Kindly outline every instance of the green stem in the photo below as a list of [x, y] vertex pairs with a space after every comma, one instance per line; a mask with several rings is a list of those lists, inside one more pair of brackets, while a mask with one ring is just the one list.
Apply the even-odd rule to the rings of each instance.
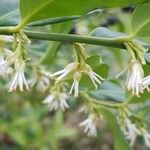
[[[98, 45], [113, 47], [124, 48], [126, 47], [122, 44], [125, 38], [126, 37], [118, 38], [107, 38], [93, 37], [83, 36], [67, 34], [51, 33], [36, 32], [28, 31], [24, 30], [23, 32], [30, 38], [33, 39], [46, 40], [62, 42], [71, 43], [82, 43]], [[15, 33], [15, 27], [3, 27], [5, 28], [0, 28], [0, 34], [2, 34], [11, 35], [14, 31]]]
[[[51, 33], [35, 32], [24, 30], [23, 31], [28, 37], [32, 39], [45, 40], [51, 41], [64, 42], [73, 44], [74, 43], [83, 43], [97, 45], [105, 46], [109, 47], [113, 47], [126, 49], [126, 48], [123, 43], [124, 41], [128, 40], [128, 37], [109, 38], [96, 37], [88, 36], [83, 36], [67, 34], [55, 33]], [[0, 34], [10, 35], [14, 33], [15, 32], [17, 32], [15, 27], [2, 27], [4, 28], [0, 28]], [[142, 45], [146, 48], [150, 48], [149, 45]]]
[[50, 40], [60, 42], [64, 42], [73, 44], [74, 43], [82, 43], [98, 45], [114, 47], [123, 48], [125, 48], [123, 44], [122, 45], [123, 39], [111, 38], [103, 38], [95, 37], [83, 36], [67, 34], [53, 33], [46, 33], [38, 32], [24, 31], [25, 34], [30, 38], [42, 40]]

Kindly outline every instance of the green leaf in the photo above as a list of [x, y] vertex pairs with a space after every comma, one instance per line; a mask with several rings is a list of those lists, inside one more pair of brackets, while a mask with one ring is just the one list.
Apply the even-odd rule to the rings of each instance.
[[117, 81], [111, 80], [113, 81], [106, 81], [102, 83], [101, 87], [97, 90], [91, 90], [89, 93], [91, 97], [93, 97], [98, 100], [102, 100], [115, 101], [122, 102], [125, 98], [125, 92], [121, 87]]
[[147, 101], [150, 100], [150, 92], [146, 91], [144, 93], [139, 96], [141, 97], [136, 97], [136, 96], [131, 99], [128, 103], [131, 104], [142, 103]]
[[89, 56], [86, 60], [86, 63], [92, 67], [93, 68], [96, 66], [101, 64], [102, 62], [101, 57], [98, 55], [94, 55], [90, 57]]
[[18, 1], [16, 0], [0, 0], [0, 26], [13, 26], [18, 24], [19, 20], [19, 14], [18, 5]]
[[[102, 77], [105, 78], [107, 77], [109, 68], [108, 69], [108, 65], [104, 64], [99, 64], [101, 65], [98, 65], [94, 67], [93, 68], [94, 73], [95, 72]], [[89, 90], [91, 90], [95, 88], [91, 80], [88, 75], [84, 75], [81, 79], [80, 84], [81, 86]]]
[[125, 36], [125, 34], [120, 32], [114, 31], [104, 27], [99, 27], [97, 28], [91, 32], [90, 36], [102, 37], [107, 38], [116, 38], [121, 36]]
[[95, 9], [97, 10], [93, 10], [84, 15], [80, 16], [82, 15], [70, 16], [68, 16], [58, 17], [45, 19], [32, 22], [33, 23], [28, 24], [28, 26], [33, 27], [44, 26], [53, 24], [62, 23], [67, 21], [71, 21], [77, 19], [85, 17], [88, 17], [94, 14], [99, 14], [104, 12], [104, 9]]
[[149, 75], [150, 65], [150, 64], [145, 64], [147, 65], [143, 65], [144, 75], [144, 76], [148, 76]]
[[147, 102], [143, 104], [140, 109], [137, 110], [138, 116], [144, 120], [149, 126], [150, 124], [150, 114], [149, 116], [150, 112], [150, 102]]
[[115, 147], [114, 149], [117, 150], [122, 150], [120, 149], [127, 150], [131, 150], [129, 145], [126, 139], [125, 138], [125, 137], [122, 133], [120, 129], [120, 126], [119, 126], [116, 118], [112, 112], [110, 111], [105, 107], [100, 106], [99, 109], [102, 114], [106, 120], [109, 126], [112, 131], [114, 137]]
[[[120, 37], [127, 36], [125, 33], [114, 31], [104, 27], [99, 27], [95, 29], [91, 32], [90, 36], [98, 37], [103, 38], [110, 38], [108, 39], [112, 38], [116, 38]], [[137, 42], [144, 46], [144, 47], [149, 49], [150, 47], [150, 45], [138, 39], [136, 39], [136, 43]]]
[[63, 17], [59, 17], [47, 19], [36, 21], [29, 24], [28, 25], [28, 26], [33, 27], [44, 26], [54, 24], [60, 23], [73, 20], [80, 18], [82, 16], [67, 16]]
[[147, 4], [140, 5], [136, 8], [133, 14], [132, 19], [132, 34], [134, 34], [140, 36], [150, 36], [150, 3], [145, 3]]
[[21, 25], [23, 26], [30, 22], [38, 20], [43, 19], [50, 17], [50, 14], [49, 9], [51, 9], [50, 4], [53, 0], [35, 0], [37, 1], [33, 0], [28, 1], [26, 0], [20, 0], [20, 5], [21, 21]]
[[22, 20], [20, 24], [20, 27], [24, 27], [27, 23], [43, 19], [59, 17], [67, 16], [80, 15], [84, 14], [89, 11], [99, 7], [100, 8], [115, 7], [120, 6], [124, 6], [132, 4], [136, 4], [144, 2], [146, 0], [131, 0], [133, 1], [127, 0], [122, 1], [116, 0], [110, 0], [104, 1], [94, 0], [96, 1], [90, 0], [71, 0], [68, 2], [65, 1], [67, 0], [29, 0], [31, 1], [24, 0], [20, 0], [20, 8], [21, 16]]
[[147, 61], [150, 65], [150, 53], [145, 53], [144, 58], [145, 56], [146, 63]]
[[66, 3], [66, 0], [53, 0], [51, 3], [49, 11], [50, 16], [48, 17], [56, 17], [65, 16], [80, 15], [85, 13], [89, 11], [94, 9], [95, 8], [105, 8], [112, 7], [125, 6], [134, 4], [138, 4], [147, 1], [145, 0], [122, 0], [124, 1], [116, 0], [109, 0], [105, 1], [99, 0], [70, 0], [70, 1]]

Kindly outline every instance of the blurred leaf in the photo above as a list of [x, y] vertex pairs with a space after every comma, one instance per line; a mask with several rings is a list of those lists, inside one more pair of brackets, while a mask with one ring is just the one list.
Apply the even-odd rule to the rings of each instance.
[[62, 127], [63, 121], [63, 115], [61, 111], [57, 111], [55, 117], [54, 122], [53, 126], [54, 124], [54, 130], [56, 130], [60, 129], [61, 125]]
[[150, 65], [150, 53], [145, 53], [144, 58], [145, 56], [146, 63], [147, 61]]
[[105, 107], [100, 106], [99, 109], [101, 114], [103, 115], [107, 122], [113, 133], [115, 145], [115, 148], [113, 149], [117, 150], [121, 150], [123, 147], [123, 150], [131, 150], [129, 145], [126, 139], [125, 138], [125, 137], [122, 133], [120, 129], [120, 126], [119, 126], [116, 118], [112, 112], [110, 111]]
[[114, 80], [110, 81], [107, 81], [103, 82], [99, 89], [97, 90], [93, 90], [89, 92], [90, 96], [93, 97], [98, 100], [102, 100], [115, 101], [122, 102], [125, 98], [125, 91], [122, 89], [117, 81], [113, 81]]
[[149, 116], [150, 112], [150, 102], [145, 103], [143, 106], [142, 104], [142, 108], [138, 109], [138, 116], [144, 120], [144, 121], [150, 125], [150, 114]]
[[75, 129], [67, 128], [64, 127], [60, 132], [59, 130], [59, 136], [60, 140], [62, 138], [72, 138], [76, 136], [77, 135], [77, 131], [76, 133]]
[[[41, 59], [42, 64], [46, 65], [50, 64], [54, 64], [55, 62], [55, 61], [57, 54], [60, 44], [61, 43], [55, 42], [49, 42], [49, 47], [48, 45], [47, 52], [46, 51], [45, 55], [42, 59], [42, 61]], [[52, 26], [51, 25], [52, 31], [53, 32], [61, 33], [65, 33], [69, 32], [71, 24], [70, 22], [66, 22], [64, 23], [56, 24]]]
[[135, 10], [132, 17], [132, 33], [137, 35], [140, 36], [150, 36], [150, 14], [149, 16], [150, 12], [150, 3], [146, 3], [148, 4], [139, 5]]
[[136, 96], [132, 98], [129, 102], [131, 104], [142, 103], [147, 101], [150, 100], [150, 92], [147, 91], [147, 90], [142, 94], [141, 93], [140, 97], [136, 97]]
[[121, 36], [125, 36], [125, 34], [120, 32], [114, 31], [104, 27], [99, 27], [97, 28], [91, 32], [90, 36], [102, 37], [107, 38], [116, 38]]
[[18, 1], [16, 0], [0, 0], [0, 26], [10, 26], [17, 25], [19, 21], [19, 14], [18, 5]]
[[149, 73], [150, 69], [150, 64], [145, 64], [147, 65], [143, 65], [142, 67], [144, 71], [144, 76], [146, 76], [150, 75]]
[[10, 129], [8, 133], [12, 140], [13, 140], [18, 144], [22, 146], [25, 146], [26, 144], [26, 139], [25, 134], [22, 130], [16, 129], [12, 129], [11, 131]]

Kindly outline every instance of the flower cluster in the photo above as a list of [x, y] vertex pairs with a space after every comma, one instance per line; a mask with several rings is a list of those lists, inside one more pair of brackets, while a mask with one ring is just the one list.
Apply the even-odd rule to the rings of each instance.
[[79, 82], [82, 76], [82, 74], [84, 74], [88, 75], [95, 87], [96, 88], [99, 86], [96, 84], [101, 84], [101, 81], [105, 80], [104, 79], [93, 71], [91, 67], [87, 64], [86, 63], [82, 63], [82, 64], [77, 62], [77, 63], [75, 62], [73, 63], [68, 64], [65, 68], [53, 74], [52, 73], [52, 77], [59, 76], [56, 79], [56, 83], [57, 83], [63, 80], [66, 76], [71, 75], [72, 75], [73, 79], [73, 83], [70, 90], [70, 94], [74, 91], [74, 97], [78, 97], [79, 93]]
[[85, 127], [84, 132], [87, 133], [88, 136], [97, 136], [97, 130], [96, 126], [97, 122], [97, 116], [96, 118], [95, 114], [91, 114], [90, 116], [89, 114], [89, 117], [78, 125], [81, 126]]
[[[21, 91], [30, 89], [29, 87], [35, 86], [37, 91], [43, 92], [49, 92], [45, 99], [43, 101], [51, 112], [57, 109], [61, 109], [63, 111], [70, 107], [68, 103], [67, 104], [68, 96], [65, 89], [62, 87], [60, 83], [64, 83], [65, 80], [69, 78], [69, 79], [73, 80], [70, 90], [69, 94], [74, 93], [74, 98], [79, 96], [81, 78], [85, 75], [90, 79], [96, 90], [104, 79], [100, 75], [93, 71], [93, 69], [90, 65], [85, 62], [87, 57], [83, 47], [79, 44], [75, 44], [75, 60], [71, 63], [70, 63], [63, 69], [52, 74], [40, 66], [33, 67], [33, 77], [28, 81], [26, 80], [25, 73], [26, 62], [28, 59], [28, 57], [26, 49], [26, 45], [30, 42], [24, 33], [20, 32], [19, 33], [15, 33], [13, 39], [9, 37], [8, 38], [0, 37], [0, 77], [7, 79], [15, 70], [15, 72], [10, 83], [9, 92], [15, 91], [18, 89]], [[131, 57], [131, 60], [129, 64], [119, 75], [119, 76], [127, 70], [127, 77], [125, 85], [127, 90], [131, 90], [133, 95], [139, 96], [146, 89], [150, 91], [149, 87], [150, 83], [150, 75], [144, 77], [144, 72], [142, 66], [146, 64], [144, 57], [145, 51], [147, 50], [135, 41], [125, 41], [124, 44], [128, 50]], [[122, 109], [118, 118], [118, 121], [124, 134], [129, 141], [131, 146], [133, 146], [138, 136], [143, 136], [147, 147], [150, 147], [150, 136], [144, 126], [142, 122], [140, 125], [136, 119], [131, 119], [132, 115], [126, 110]], [[91, 108], [92, 112], [88, 112], [88, 108], [83, 107], [85, 108], [81, 110], [89, 113], [89, 117], [78, 125], [85, 128], [85, 132], [89, 136], [97, 136], [97, 126], [100, 115], [96, 113]], [[4, 43], [12, 41], [12, 50], [6, 49]], [[56, 81], [52, 84], [50, 80]]]
[[51, 90], [50, 91], [50, 92], [48, 96], [44, 99], [43, 103], [46, 104], [47, 104], [48, 108], [50, 111], [57, 110], [59, 108], [63, 111], [68, 108], [69, 108], [69, 106], [66, 100], [68, 99], [68, 95], [64, 92], [61, 92], [59, 88]]
[[143, 121], [138, 118], [138, 120], [136, 120], [129, 111], [125, 109], [122, 109], [119, 113], [118, 121], [124, 134], [129, 141], [130, 141], [130, 145], [133, 146], [135, 143], [138, 136], [143, 136], [145, 143], [148, 148], [150, 148], [150, 135], [145, 128]]
[[143, 93], [146, 88], [149, 90], [148, 86], [150, 85], [150, 76], [144, 77], [144, 72], [142, 66], [146, 64], [146, 62], [144, 58], [144, 55], [147, 50], [135, 41], [131, 41], [129, 42], [125, 42], [124, 44], [128, 50], [130, 55], [131, 55], [131, 61], [127, 67], [116, 77], [118, 77], [127, 70], [127, 74], [126, 85], [127, 90], [131, 90], [133, 95], [140, 96], [140, 93]]
[[51, 73], [47, 71], [42, 67], [36, 67], [33, 69], [33, 73], [32, 77], [28, 82], [28, 83], [31, 87], [35, 86], [37, 91], [41, 92], [43, 93], [47, 91], [50, 86]]
[[[25, 34], [21, 32], [16, 34], [15, 34], [13, 38], [10, 38], [10, 36], [0, 39], [1, 42], [0, 43], [4, 43], [0, 45], [0, 76], [4, 78], [8, 78], [9, 75], [13, 73], [13, 70], [15, 70], [15, 74], [10, 84], [9, 92], [19, 89], [21, 91], [23, 91], [24, 87], [28, 90], [29, 90], [29, 85], [28, 87], [27, 81], [25, 77], [24, 70], [25, 72], [25, 61], [27, 60], [26, 49], [25, 51], [25, 46], [28, 42], [29, 41], [25, 35], [23, 35]], [[7, 43], [8, 42], [13, 42], [13, 51], [9, 50], [5, 48], [5, 43]]]

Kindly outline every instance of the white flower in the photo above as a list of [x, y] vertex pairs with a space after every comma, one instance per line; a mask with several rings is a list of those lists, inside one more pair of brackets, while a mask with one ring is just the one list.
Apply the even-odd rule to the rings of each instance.
[[150, 91], [149, 87], [150, 83], [150, 75], [146, 77], [142, 80], [143, 89], [144, 88], [145, 90], [145, 88], [149, 91]]
[[7, 42], [12, 42], [13, 40], [13, 36], [1, 35], [0, 36], [0, 40]]
[[64, 111], [65, 109], [69, 108], [69, 104], [68, 106], [66, 99], [68, 98], [67, 94], [58, 92], [59, 91], [54, 91], [44, 99], [43, 103], [48, 105], [48, 107], [50, 111], [55, 110], [57, 110], [59, 108]]
[[96, 89], [98, 88], [98, 84], [97, 86], [98, 83], [100, 86], [101, 82], [101, 81], [105, 80], [104, 79], [93, 71], [92, 70], [90, 66], [86, 64], [87, 69], [86, 73], [90, 78]]
[[92, 115], [90, 115], [89, 118], [80, 123], [79, 126], [84, 126], [85, 128], [84, 132], [87, 133], [88, 136], [97, 136], [96, 119], [95, 121], [96, 118]]
[[126, 82], [126, 86], [127, 90], [131, 90], [133, 95], [139, 96], [140, 93], [143, 93], [142, 79], [143, 79], [144, 74], [141, 63], [138, 61], [131, 61], [131, 63], [116, 77], [118, 77], [127, 70], [128, 70]]
[[82, 75], [81, 72], [75, 72], [73, 76], [73, 83], [70, 90], [69, 94], [73, 94], [72, 93], [74, 89], [74, 97], [78, 97], [79, 95], [79, 82], [81, 78]]
[[3, 49], [0, 49], [0, 76], [4, 78], [7, 78], [9, 74], [11, 74], [13, 69], [10, 67], [8, 62], [7, 61], [7, 57], [13, 53], [13, 52], [5, 48], [1, 48]]
[[79, 82], [82, 76], [82, 74], [87, 74], [91, 80], [95, 87], [96, 88], [99, 86], [96, 84], [101, 84], [101, 81], [104, 80], [104, 79], [93, 71], [92, 72], [92, 68], [88, 65], [84, 63], [83, 64], [77, 63], [72, 63], [68, 65], [64, 68], [64, 69], [57, 72], [52, 75], [52, 77], [59, 76], [55, 79], [57, 84], [59, 82], [68, 75], [72, 73], [73, 75], [73, 83], [70, 90], [70, 94], [74, 91], [74, 97], [78, 97], [79, 93]]
[[141, 65], [138, 61], [136, 62], [131, 62], [131, 65], [128, 72], [127, 77], [126, 86], [128, 90], [132, 90], [132, 94], [138, 96], [139, 96], [140, 93], [143, 93], [142, 80], [144, 75], [143, 70]]
[[87, 114], [89, 110], [87, 106], [81, 106], [81, 108], [79, 108], [78, 112], [82, 113], [82, 112], [86, 114], [86, 112]]
[[150, 135], [145, 128], [141, 128], [141, 133], [144, 139], [146, 147], [150, 148]]
[[8, 65], [6, 61], [5, 61], [3, 56], [0, 56], [0, 75], [1, 77], [6, 79], [8, 76], [8, 75], [12, 73], [12, 68]]
[[130, 145], [133, 146], [136, 140], [137, 136], [141, 134], [140, 130], [138, 128], [137, 130], [136, 124], [132, 123], [127, 117], [124, 121], [124, 125], [126, 126], [123, 127], [123, 131], [126, 137], [130, 142]]
[[53, 74], [52, 73], [52, 77], [59, 76], [55, 79], [57, 84], [59, 82], [64, 78], [70, 73], [76, 69], [78, 65], [78, 63], [71, 63], [69, 64], [63, 69]]
[[25, 66], [25, 62], [23, 61], [19, 62], [21, 61], [17, 61], [15, 64], [15, 66], [16, 72], [11, 84], [10, 87], [9, 91], [11, 91], [9, 92], [17, 90], [17, 87], [19, 87], [19, 90], [22, 91], [23, 91], [23, 89], [24, 85], [26, 89], [29, 90], [29, 88], [24, 74]]
[[51, 75], [48, 71], [44, 71], [42, 67], [42, 70], [37, 70], [39, 71], [34, 73], [32, 78], [28, 81], [29, 84], [32, 88], [35, 84], [36, 87], [36, 90], [40, 92], [45, 92], [48, 88], [50, 84], [50, 80], [49, 79]]

